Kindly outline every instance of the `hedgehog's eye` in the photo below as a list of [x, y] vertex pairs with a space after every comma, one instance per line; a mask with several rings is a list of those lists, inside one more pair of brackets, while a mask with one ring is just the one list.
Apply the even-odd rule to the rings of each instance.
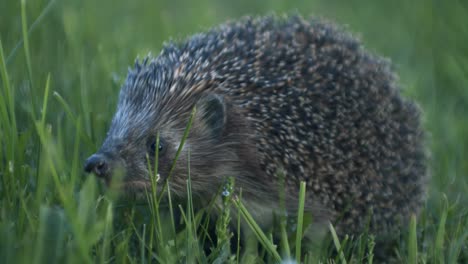
[[162, 140], [160, 139], [159, 145], [157, 146], [156, 146], [156, 142], [154, 140], [151, 144], [150, 147], [150, 151], [152, 155], [155, 155], [156, 151], [156, 147], [157, 147], [158, 147], [158, 151], [160, 155], [164, 149], [164, 144]]

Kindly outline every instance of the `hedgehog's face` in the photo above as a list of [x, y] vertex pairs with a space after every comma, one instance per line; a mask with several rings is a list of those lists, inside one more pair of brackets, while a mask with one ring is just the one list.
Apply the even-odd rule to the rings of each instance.
[[[149, 104], [139, 103], [129, 99], [129, 93], [121, 93], [121, 97], [126, 95], [125, 99], [120, 98], [118, 108], [107, 136], [100, 150], [86, 161], [85, 170], [105, 180], [108, 185], [112, 182], [121, 182], [126, 192], [144, 196], [145, 189], [150, 190], [151, 186], [151, 174], [158, 178], [158, 188], [162, 187], [164, 182], [170, 176], [169, 181], [172, 192], [177, 195], [183, 195], [186, 191], [186, 181], [188, 177], [188, 169], [190, 164], [190, 175], [192, 179], [192, 188], [197, 189], [197, 193], [210, 192], [222, 176], [220, 172], [226, 172], [230, 170], [227, 160], [236, 160], [227, 144], [222, 144], [225, 133], [225, 102], [220, 96], [212, 95], [202, 95], [190, 100], [183, 101], [184, 105], [180, 106], [178, 101], [161, 102]], [[197, 110], [193, 118], [192, 126], [184, 145], [180, 145], [194, 105]], [[171, 168], [179, 148], [181, 152], [171, 173]], [[158, 171], [154, 172], [157, 157]], [[159, 145], [156, 141], [159, 134]], [[158, 103], [160, 107], [154, 107]]]

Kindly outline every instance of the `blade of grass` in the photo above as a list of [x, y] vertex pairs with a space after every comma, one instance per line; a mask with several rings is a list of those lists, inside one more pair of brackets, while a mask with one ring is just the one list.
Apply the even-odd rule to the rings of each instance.
[[[236, 262], [239, 263], [240, 257], [240, 253], [241, 229], [241, 214], [238, 213], [237, 216], [237, 243], [236, 258]], [[239, 192], [239, 200], [242, 200], [242, 189], [240, 189]]]
[[146, 224], [143, 224], [142, 241], [141, 239], [142, 243], [140, 245], [140, 253], [141, 263], [145, 263], [145, 250], [146, 242], [145, 244], [146, 234]]
[[231, 255], [231, 240], [232, 234], [229, 228], [231, 221], [231, 214], [232, 200], [231, 198], [233, 194], [234, 188], [234, 177], [228, 177], [223, 185], [222, 200], [219, 215], [216, 221], [216, 225], [215, 232], [217, 238], [216, 249], [211, 252], [210, 256], [213, 260], [212, 263], [226, 263]]
[[170, 178], [171, 178], [175, 168], [176, 163], [179, 157], [184, 145], [189, 133], [196, 111], [196, 107], [193, 107], [192, 111], [189, 118], [188, 123], [184, 131], [184, 133], [178, 148], [174, 159], [167, 177], [165, 177], [164, 182], [163, 188], [159, 197], [158, 202], [160, 202], [167, 188]]
[[368, 239], [368, 254], [367, 259], [368, 259], [367, 263], [370, 264], [374, 263], [373, 262], [374, 255], [374, 251], [375, 245], [376, 245], [374, 236], [369, 236]]
[[[0, 48], [1, 74], [3, 82], [4, 88], [4, 92], [6, 99], [8, 103], [3, 106], [5, 109], [7, 104], [8, 106], [9, 118], [9, 122], [5, 122], [4, 124], [9, 124], [10, 140], [13, 143], [8, 145], [10, 146], [9, 150], [9, 158], [10, 160], [14, 159], [15, 151], [15, 146], [14, 142], [16, 141], [15, 138], [17, 138], [16, 134], [17, 130], [15, 110], [14, 96], [14, 92], [11, 87], [9, 78], [7, 70], [4, 59], [3, 46], [0, 40]], [[7, 121], [6, 115], [3, 121]], [[7, 113], [3, 109], [2, 112]]]
[[297, 221], [296, 245], [296, 259], [300, 264], [301, 254], [301, 244], [303, 233], [304, 208], [305, 204], [305, 197], [306, 185], [304, 181], [301, 181], [300, 185], [299, 198], [298, 212]]
[[287, 212], [285, 202], [285, 174], [283, 171], [278, 173], [279, 182], [279, 186], [280, 208], [280, 229], [281, 237], [282, 253], [285, 257], [286, 259], [290, 259], [290, 249], [287, 231], [286, 232], [287, 218]]
[[42, 126], [46, 125], [45, 124], [45, 120], [47, 112], [48, 100], [49, 93], [50, 87], [50, 72], [47, 76], [45, 89], [44, 92], [42, 109], [41, 122]]
[[13, 120], [8, 116], [8, 112], [7, 107], [9, 108], [11, 114], [13, 100], [12, 96], [10, 83], [9, 78], [4, 59], [3, 48], [1, 40], [0, 41], [0, 74], [2, 78], [3, 85], [4, 91], [0, 91], [4, 96], [0, 97], [0, 112], [2, 116], [2, 124], [5, 128], [6, 131], [10, 131], [10, 128], [15, 120]]
[[177, 238], [176, 233], [175, 223], [173, 206], [172, 201], [170, 184], [168, 184], [167, 193], [168, 200], [169, 206], [170, 219], [171, 223], [172, 231], [174, 239], [174, 244], [176, 251], [177, 257], [179, 257], [178, 242]]
[[275, 245], [272, 244], [268, 238], [261, 229], [243, 204], [238, 197], [233, 197], [233, 201], [237, 208], [239, 212], [247, 223], [256, 236], [258, 240], [264, 247], [267, 252], [274, 258], [276, 262], [281, 262], [281, 257], [277, 251]]
[[[49, 12], [53, 6], [56, 0], [51, 0], [47, 5], [41, 12], [41, 13], [30, 26], [28, 31], [27, 32], [28, 37], [35, 29], [36, 29]], [[17, 51], [23, 43], [23, 39], [20, 39], [13, 49], [12, 50], [6, 59], [6, 65], [10, 64], [15, 55]]]
[[[206, 215], [212, 215], [213, 210], [217, 207], [216, 204], [218, 200], [218, 197], [221, 197], [222, 189], [223, 191], [223, 185], [220, 185], [217, 190], [215, 194], [208, 205], [206, 207]], [[210, 217], [206, 217], [202, 227], [206, 232], [209, 229]], [[202, 244], [204, 243], [206, 239], [211, 240], [209, 241], [214, 243], [214, 242], [209, 235], [210, 234], [205, 233], [205, 234], [203, 237]]]
[[74, 147], [72, 159], [70, 178], [70, 186], [75, 186], [76, 183], [79, 178], [82, 166], [80, 160], [80, 148], [81, 144], [79, 134], [82, 126], [81, 125], [81, 117], [79, 117], [77, 121], [77, 125], [75, 133], [74, 142]]
[[[73, 113], [68, 105], [64, 99], [58, 92], [54, 91], [53, 95], [62, 106], [64, 109], [66, 113], [71, 120], [73, 124], [74, 124], [76, 128], [77, 126], [78, 121], [76, 116]], [[81, 129], [78, 130], [77, 128], [77, 132], [78, 131], [80, 136], [90, 148], [94, 147], [94, 143], [92, 141], [87, 135], [88, 134], [84, 133]]]
[[417, 216], [413, 215], [411, 216], [408, 243], [408, 263], [411, 264], [417, 264], [417, 257], [418, 253], [417, 244], [417, 228], [416, 217]]
[[[158, 171], [159, 163], [159, 147], [155, 148], [154, 165], [154, 171], [151, 167], [149, 155], [147, 155], [147, 165], [149, 170], [151, 183], [151, 196], [147, 195], [147, 199], [152, 216], [153, 221], [151, 227], [152, 232], [150, 237], [153, 237], [153, 231], [157, 237], [160, 248], [159, 254], [164, 256], [165, 259], [172, 253], [168, 251], [166, 252], [167, 247], [165, 246], [167, 242], [163, 235], [163, 231], [161, 222], [161, 218], [159, 208], [160, 208], [158, 200], [157, 191], [157, 184], [160, 178]], [[176, 254], [178, 258], [177, 241], [175, 227], [175, 223], [172, 208], [172, 203], [170, 195], [170, 188], [168, 187], [167, 193], [168, 195], [170, 211], [171, 223], [174, 240], [174, 245], [176, 249]], [[155, 143], [158, 147], [160, 143], [160, 135], [158, 130], [156, 137]], [[149, 250], [151, 250], [152, 246], [151, 244]], [[151, 239], [150, 244], [153, 243]]]
[[[159, 205], [156, 194], [157, 194], [157, 168], [153, 171], [151, 167], [149, 155], [147, 153], [146, 158], [150, 177], [151, 185], [151, 195], [148, 194], [147, 190], [145, 190], [152, 218], [154, 220], [153, 225], [155, 225], [157, 235], [160, 245], [164, 245], [164, 240], [160, 218], [159, 209]], [[156, 148], [155, 159], [155, 166], [158, 167], [158, 148]], [[159, 133], [156, 141], [159, 145]]]
[[36, 120], [36, 97], [34, 91], [34, 83], [31, 62], [29, 43], [29, 40], [27, 26], [26, 6], [26, 2], [25, 0], [21, 0], [21, 12], [22, 30], [24, 45], [23, 44], [29, 78], [30, 86], [30, 92], [31, 94], [30, 98], [31, 104], [31, 113], [33, 117], [33, 120]]
[[154, 244], [153, 246], [155, 232], [156, 232], [154, 228], [154, 224], [151, 224], [150, 227], [149, 233], [150, 235], [148, 247], [148, 253], [147, 251], [148, 256], [148, 260], [151, 260], [152, 256], [152, 252], [154, 252]]
[[193, 263], [194, 258], [193, 255], [191, 247], [192, 244], [190, 238], [192, 230], [191, 229], [190, 219], [190, 215], [187, 215], [183, 207], [179, 204], [178, 206], [183, 220], [186, 225], [186, 232], [185, 230], [186, 240], [185, 247], [186, 258], [184, 262], [185, 263]]
[[443, 204], [442, 213], [440, 217], [439, 224], [436, 237], [435, 244], [434, 261], [441, 264], [445, 263], [444, 258], [444, 254], [443, 247], [444, 249], [445, 228], [448, 211], [448, 202], [447, 198], [444, 194], [443, 197]]
[[[0, 40], [0, 72], [3, 82], [3, 86], [4, 90], [2, 92], [5, 97], [0, 98], [0, 110], [2, 118], [1, 126], [3, 127], [6, 132], [3, 138], [5, 141], [3, 143], [5, 147], [6, 157], [0, 157], [4, 160], [8, 160], [14, 167], [15, 149], [17, 139], [16, 116], [15, 117], [14, 100], [13, 92], [11, 89], [9, 78], [5, 63], [2, 43]], [[3, 187], [6, 193], [8, 204], [11, 205], [13, 199], [12, 194], [15, 193], [16, 188], [14, 186], [14, 177], [12, 169], [5, 169], [5, 174], [9, 176], [2, 177]]]
[[[59, 198], [62, 204], [66, 214], [71, 223], [71, 226], [75, 227], [75, 231], [76, 241], [84, 241], [83, 235], [78, 228], [80, 225], [76, 216], [76, 209], [73, 203], [72, 204], [73, 200], [69, 199], [68, 193], [72, 192], [69, 190], [65, 190], [65, 187], [61, 183], [59, 174], [54, 163], [55, 158], [52, 157], [53, 154], [52, 145], [50, 142], [50, 131], [48, 132], [42, 128], [39, 120], [35, 124], [38, 135], [43, 148], [47, 152], [45, 155], [46, 159], [46, 163], [50, 171], [55, 188], [59, 195]], [[83, 243], [77, 243], [80, 256], [87, 262], [91, 262], [90, 257], [88, 254], [88, 250]]]
[[344, 255], [342, 248], [343, 248], [341, 244], [337, 234], [332, 224], [330, 222], [329, 224], [329, 228], [331, 232], [333, 241], [336, 249], [338, 252], [339, 257], [341, 261], [341, 263], [346, 264], [347, 262]]
[[[43, 178], [39, 178], [40, 172], [43, 163], [39, 163], [36, 170], [35, 178], [37, 187], [36, 190], [36, 202], [39, 206], [42, 200], [47, 182], [47, 180]], [[46, 124], [45, 124], [47, 112], [48, 104], [48, 99], [50, 87], [50, 72], [47, 76], [46, 84], [44, 91], [42, 109], [42, 114], [41, 118], [40, 125], [42, 131], [46, 131]], [[42, 155], [42, 147], [39, 141], [39, 147], [37, 153], [37, 160], [39, 160]], [[79, 145], [75, 144], [74, 152], [78, 155], [78, 146]], [[72, 175], [74, 175], [74, 172], [72, 168]]]
[[21, 14], [22, 28], [22, 32], [24, 44], [24, 46], [23, 44], [26, 61], [26, 63], [30, 80], [31, 86], [33, 82], [31, 62], [29, 50], [29, 42], [27, 26], [26, 6], [26, 2], [25, 0], [21, 0]]
[[112, 231], [113, 215], [113, 207], [111, 202], [110, 201], [107, 207], [105, 218], [105, 225], [103, 237], [103, 242], [101, 256], [101, 263], [106, 263], [107, 261], [108, 255], [110, 252], [110, 247]]
[[455, 234], [458, 234], [458, 238], [454, 241], [452, 242], [450, 248], [449, 246], [449, 251], [447, 261], [449, 263], [457, 263], [458, 260], [462, 258], [460, 255], [466, 247], [466, 244], [468, 240], [468, 229], [465, 227], [468, 227], [468, 218], [465, 219], [460, 221], [456, 230], [455, 229]]
[[187, 213], [189, 222], [187, 223], [187, 227], [191, 226], [190, 227], [188, 233], [188, 241], [191, 243], [190, 248], [195, 250], [194, 254], [194, 259], [196, 258], [198, 263], [203, 263], [201, 260], [200, 251], [198, 247], [197, 231], [196, 222], [193, 205], [192, 187], [190, 165], [190, 149], [188, 149], [187, 160], [187, 172], [188, 176], [187, 183]]

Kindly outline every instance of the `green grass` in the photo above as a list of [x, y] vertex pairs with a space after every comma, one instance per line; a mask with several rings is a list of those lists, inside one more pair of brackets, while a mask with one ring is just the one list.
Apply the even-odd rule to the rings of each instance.
[[[142, 263], [151, 261], [161, 263], [186, 262], [242, 263], [273, 262], [292, 256], [299, 257], [305, 262], [372, 263], [373, 237], [364, 234], [359, 237], [338, 239], [330, 226], [331, 240], [317, 252], [301, 252], [301, 226], [306, 223], [305, 216], [297, 219], [298, 227], [294, 232], [286, 233], [290, 228], [282, 218], [280, 241], [272, 241], [273, 231], [260, 229], [243, 205], [241, 195], [224, 195], [222, 204], [211, 203], [203, 210], [195, 211], [192, 199], [178, 203], [172, 199], [169, 182], [164, 193], [156, 193], [156, 188], [148, 191], [149, 206], [126, 203], [117, 199], [114, 188], [104, 189], [96, 179], [82, 173], [83, 160], [98, 148], [104, 137], [115, 109], [118, 91], [125, 77], [127, 67], [132, 64], [137, 55], [143, 56], [150, 51], [157, 55], [163, 42], [171, 38], [179, 39], [228, 19], [244, 15], [297, 10], [304, 15], [315, 14], [335, 20], [357, 33], [369, 49], [392, 59], [406, 96], [419, 101], [424, 112], [424, 124], [430, 134], [428, 145], [432, 153], [430, 164], [432, 175], [427, 203], [420, 217], [412, 220], [408, 230], [401, 233], [394, 249], [401, 263], [468, 263], [468, 74], [468, 20], [468, 6], [460, 1], [321, 1], [211, 1], [207, 0], [197, 1], [49, 0], [23, 1], [5, 0], [0, 3], [0, 263], [92, 263]], [[255, 235], [243, 250], [238, 250], [239, 240], [231, 239], [236, 228], [228, 229], [228, 222], [240, 223], [244, 218]], [[180, 222], [167, 212], [178, 212], [181, 216]], [[218, 219], [208, 217], [213, 210], [217, 210]], [[162, 197], [169, 197], [170, 204], [160, 203]], [[235, 182], [229, 182], [223, 188], [228, 191]], [[150, 164], [155, 174], [159, 164]], [[191, 193], [190, 179], [187, 183], [187, 192]], [[210, 226], [216, 226], [214, 233], [209, 230]], [[238, 223], [237, 229], [245, 228]]]

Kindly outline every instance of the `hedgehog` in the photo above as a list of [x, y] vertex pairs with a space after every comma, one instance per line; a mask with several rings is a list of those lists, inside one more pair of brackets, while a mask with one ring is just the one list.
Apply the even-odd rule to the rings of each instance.
[[234, 177], [236, 190], [242, 190], [242, 200], [258, 222], [267, 225], [272, 213], [280, 211], [279, 193], [285, 193], [285, 210], [288, 215], [296, 215], [300, 182], [306, 183], [305, 211], [311, 213], [318, 225], [332, 223], [339, 234], [356, 234], [368, 230], [378, 235], [388, 234], [405, 226], [412, 215], [417, 215], [424, 201], [428, 175], [420, 108], [417, 104], [401, 95], [398, 78], [389, 61], [366, 50], [358, 39], [335, 23], [316, 18], [304, 18], [300, 15], [270, 16], [263, 17], [247, 17], [226, 23], [182, 40], [167, 42], [157, 57], [148, 56], [131, 68], [120, 92], [116, 110], [107, 135], [100, 149], [85, 161], [85, 170], [110, 183], [119, 169], [123, 175], [123, 188], [126, 193], [143, 194], [151, 185], [149, 164], [155, 164], [155, 152], [158, 152], [158, 176], [166, 181], [189, 120], [193, 123], [169, 181], [172, 194], [179, 197], [185, 197], [189, 162], [193, 196], [205, 202], [213, 198], [218, 187], [223, 185], [228, 177]]

